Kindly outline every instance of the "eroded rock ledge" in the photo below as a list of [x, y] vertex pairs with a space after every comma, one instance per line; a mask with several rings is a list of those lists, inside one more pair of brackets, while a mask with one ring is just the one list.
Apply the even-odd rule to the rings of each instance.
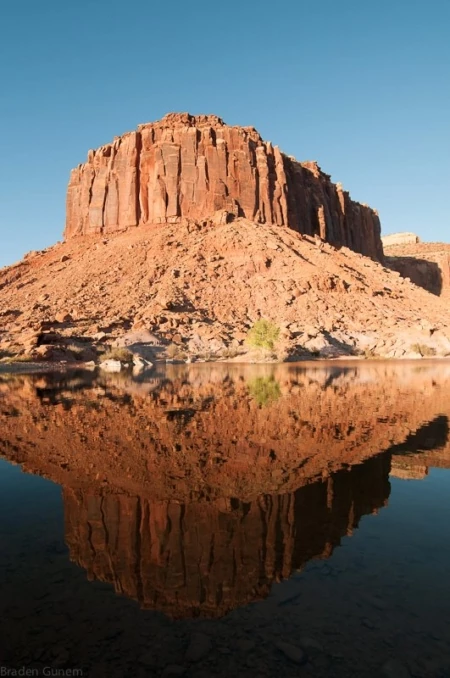
[[89, 152], [87, 162], [72, 170], [67, 197], [66, 240], [77, 235], [112, 232], [141, 224], [177, 222], [183, 218], [202, 219], [222, 209], [257, 222], [289, 227], [301, 233], [318, 236], [337, 246], [344, 245], [380, 261], [383, 257], [378, 213], [367, 206], [353, 201], [340, 184], [334, 184], [315, 162], [298, 162], [282, 153], [278, 147], [264, 141], [253, 127], [228, 126], [216, 115], [168, 114], [158, 122], [140, 125], [136, 131], [115, 138], [113, 143]]

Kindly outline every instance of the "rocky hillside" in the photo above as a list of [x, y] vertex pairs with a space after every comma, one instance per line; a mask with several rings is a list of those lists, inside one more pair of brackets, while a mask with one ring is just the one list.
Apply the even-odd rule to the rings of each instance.
[[138, 224], [174, 223], [186, 218], [201, 220], [222, 209], [255, 222], [289, 227], [299, 232], [320, 237], [336, 245], [344, 245], [378, 260], [383, 258], [378, 214], [367, 206], [354, 202], [340, 184], [335, 185], [315, 162], [300, 163], [282, 153], [278, 147], [264, 141], [253, 127], [230, 127], [216, 116], [193, 116], [186, 114], [168, 114], [158, 122], [140, 125], [137, 131], [115, 138], [113, 143], [89, 152], [87, 162], [72, 171], [67, 196], [66, 238], [84, 234], [103, 234], [134, 227]]
[[[21, 262], [0, 271], [0, 359], [92, 361], [112, 347], [125, 347], [147, 359], [225, 359], [248, 360], [352, 356], [410, 358], [450, 355], [450, 315], [445, 304], [411, 283], [404, 275], [436, 294], [449, 279], [449, 262], [427, 261], [424, 272], [404, 257], [389, 258], [389, 268], [385, 268], [378, 215], [373, 209], [355, 202], [313, 162], [299, 163], [262, 138], [254, 128], [230, 127], [217, 117], [170, 114], [158, 122], [145, 125], [88, 154], [88, 161], [72, 171], [68, 190], [65, 242], [40, 252], [31, 252]], [[250, 352], [246, 340], [250, 329], [259, 319], [268, 320], [279, 337], [274, 355]]]
[[96, 350], [116, 342], [147, 348], [152, 359], [161, 357], [170, 344], [172, 357], [179, 351], [180, 357], [245, 359], [247, 330], [261, 317], [269, 319], [281, 329], [277, 357], [359, 355], [397, 357], [444, 356], [450, 354], [450, 320], [447, 304], [380, 264], [347, 248], [337, 248], [286, 228], [255, 224], [242, 218], [229, 222], [220, 217], [200, 223], [189, 221], [136, 228], [101, 239], [97, 236], [74, 238], [43, 251], [30, 253], [23, 261], [0, 271], [0, 349], [4, 357], [20, 354], [43, 359], [94, 359]]

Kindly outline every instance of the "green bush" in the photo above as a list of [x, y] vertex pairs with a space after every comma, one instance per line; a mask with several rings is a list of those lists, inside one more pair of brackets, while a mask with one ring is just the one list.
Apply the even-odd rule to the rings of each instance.
[[262, 407], [276, 401], [281, 395], [279, 383], [272, 377], [258, 377], [250, 381], [248, 384], [249, 393], [254, 399], [260, 407]]
[[423, 357], [428, 357], [435, 356], [436, 354], [436, 349], [427, 345], [418, 343], [411, 345], [411, 351], [421, 355]]
[[269, 350], [273, 350], [280, 334], [280, 329], [277, 325], [266, 319], [261, 319], [256, 321], [252, 328], [248, 332], [246, 341], [251, 346], [258, 348]]

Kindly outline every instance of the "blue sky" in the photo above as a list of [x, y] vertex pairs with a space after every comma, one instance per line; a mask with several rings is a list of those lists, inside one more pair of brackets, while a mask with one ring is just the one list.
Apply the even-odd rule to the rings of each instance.
[[40, 249], [61, 239], [64, 226], [66, 186], [71, 168], [85, 160], [88, 151], [145, 122], [154, 120], [173, 110], [217, 114], [230, 124], [254, 125], [263, 136], [300, 160], [314, 159], [358, 200], [379, 209], [384, 233], [413, 230], [426, 240], [449, 240], [450, 140], [450, 2], [446, 0], [350, 0], [311, 2], [302, 0], [205, 2], [151, 2], [147, 0], [40, 0], [2, 0], [0, 10], [0, 74], [2, 90], [0, 105], [0, 266], [11, 263], [31, 249]]

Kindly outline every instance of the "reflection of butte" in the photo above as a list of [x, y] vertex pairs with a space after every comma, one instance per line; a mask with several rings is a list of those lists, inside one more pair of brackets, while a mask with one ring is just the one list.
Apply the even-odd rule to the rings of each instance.
[[158, 609], [174, 617], [197, 616], [220, 616], [232, 609], [268, 595], [272, 583], [288, 576], [312, 558], [327, 558], [340, 543], [341, 537], [352, 532], [363, 515], [373, 513], [386, 504], [389, 494], [389, 455], [379, 455], [361, 464], [285, 495], [263, 495], [248, 503], [233, 499], [216, 500], [211, 503], [197, 502], [186, 504], [119, 495], [101, 495], [64, 488], [66, 538], [72, 560], [85, 569], [90, 580], [97, 579], [113, 584], [116, 591], [136, 599], [143, 607]]
[[399, 373], [395, 367], [353, 369], [307, 370], [282, 366], [270, 370], [279, 384], [279, 398], [261, 408], [251, 394], [251, 377], [242, 367], [174, 372], [171, 379], [154, 380], [152, 384], [102, 382], [87, 390], [78, 378], [59, 377], [0, 381], [0, 452], [6, 457], [61, 484], [64, 490], [67, 538], [73, 558], [88, 571], [90, 577], [104, 579], [145, 606], [159, 608], [174, 616], [223, 614], [226, 610], [267, 595], [272, 581], [285, 577], [313, 557], [328, 557], [343, 535], [350, 533], [361, 517], [383, 505], [388, 498], [390, 462], [407, 456], [408, 463], [418, 458], [450, 466], [447, 418], [450, 390], [442, 365], [431, 371]]
[[407, 438], [405, 442], [346, 470], [334, 473], [324, 480], [310, 483], [292, 493], [260, 496], [247, 503], [233, 498], [216, 499], [207, 503], [200, 501], [182, 504], [169, 500], [163, 501], [131, 496], [64, 489], [66, 539], [72, 559], [87, 571], [89, 579], [98, 579], [112, 584], [116, 591], [136, 599], [144, 607], [158, 609], [174, 617], [197, 616], [220, 616], [234, 608], [267, 596], [272, 583], [288, 577], [312, 558], [329, 558], [343, 536], [351, 535], [363, 515], [374, 513], [387, 504], [390, 490], [389, 475], [395, 455], [407, 447], [412, 459], [425, 441], [438, 447], [447, 442], [449, 429], [447, 417], [438, 417]]

